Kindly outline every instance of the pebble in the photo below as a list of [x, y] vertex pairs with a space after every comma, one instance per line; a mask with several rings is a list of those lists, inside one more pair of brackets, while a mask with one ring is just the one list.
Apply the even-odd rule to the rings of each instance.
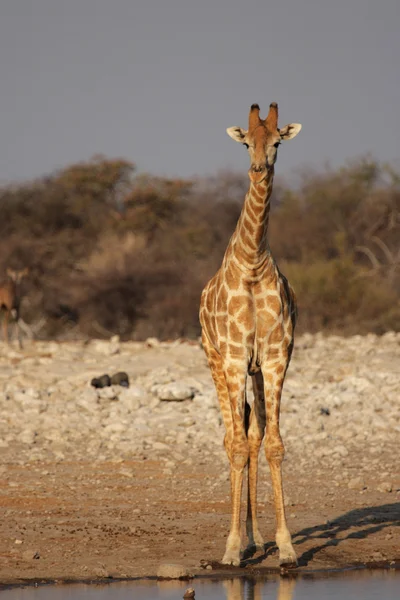
[[387, 481], [385, 481], [378, 485], [376, 489], [380, 492], [384, 493], [388, 493], [392, 492], [393, 487], [391, 482]]
[[156, 393], [159, 399], [163, 401], [179, 401], [190, 400], [194, 398], [195, 393], [195, 389], [191, 386], [183, 382], [172, 382], [156, 388]]
[[356, 477], [349, 480], [347, 488], [351, 489], [356, 490], [361, 490], [365, 488], [366, 487], [364, 481], [362, 477]]
[[40, 554], [38, 551], [26, 550], [22, 553], [22, 558], [27, 561], [34, 560], [36, 560], [40, 558]]

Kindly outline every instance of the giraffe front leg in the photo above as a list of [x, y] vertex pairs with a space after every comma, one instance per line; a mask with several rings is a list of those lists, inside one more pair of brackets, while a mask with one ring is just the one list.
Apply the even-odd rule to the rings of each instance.
[[266, 425], [265, 452], [270, 469], [273, 489], [274, 501], [276, 516], [276, 542], [279, 549], [279, 558], [281, 566], [297, 565], [297, 557], [291, 541], [291, 536], [287, 525], [284, 504], [282, 477], [282, 463], [284, 456], [284, 446], [281, 438], [279, 426], [280, 402], [284, 377], [286, 371], [286, 367], [283, 369], [276, 370], [273, 368], [269, 368], [264, 376], [266, 381], [265, 391], [267, 420]]
[[259, 549], [264, 550], [264, 540], [259, 530], [257, 516], [257, 490], [258, 468], [258, 458], [260, 448], [264, 434], [266, 418], [265, 411], [263, 380], [262, 373], [260, 372], [252, 376], [252, 380], [254, 395], [254, 402], [251, 410], [249, 422], [249, 427], [247, 435], [249, 446], [248, 486], [248, 500], [247, 509], [246, 530], [248, 538], [248, 550]]
[[[203, 331], [202, 340], [204, 349], [207, 357], [217, 394], [221, 412], [226, 431], [224, 441], [225, 448], [230, 464], [232, 464], [233, 430], [233, 423], [231, 405], [221, 356], [212, 345]], [[240, 562], [240, 536], [233, 532], [232, 527], [227, 541], [225, 553], [222, 560], [223, 564], [233, 564], [238, 565]], [[236, 478], [231, 466], [230, 477], [231, 499], [234, 497], [234, 491], [237, 487]]]
[[229, 535], [227, 540], [225, 553], [222, 560], [222, 564], [231, 564], [237, 566], [240, 564], [241, 556], [241, 546], [240, 523], [241, 501], [244, 471], [249, 459], [249, 447], [246, 435], [245, 426], [245, 396], [246, 370], [239, 364], [237, 367], [231, 366], [224, 371], [227, 386], [230, 405], [232, 421], [232, 436], [227, 441], [227, 451], [230, 462], [231, 492], [231, 523]]

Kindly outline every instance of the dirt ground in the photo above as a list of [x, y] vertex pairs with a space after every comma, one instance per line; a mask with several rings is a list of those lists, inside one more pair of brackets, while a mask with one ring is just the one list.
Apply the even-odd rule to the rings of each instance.
[[[8, 466], [0, 478], [1, 502], [0, 579], [1, 584], [47, 580], [84, 580], [154, 576], [161, 562], [181, 563], [194, 574], [202, 572], [207, 561], [213, 567], [212, 574], [227, 571], [218, 561], [222, 556], [229, 523], [228, 484], [212, 487], [208, 485], [218, 474], [211, 464], [199, 464], [194, 468], [182, 467], [172, 483], [159, 464], [149, 460], [142, 462], [117, 463], [93, 463], [87, 462], [39, 463], [24, 468]], [[387, 504], [382, 504], [382, 494], [369, 492], [367, 496], [354, 490], [336, 492], [331, 486], [331, 473], [317, 480], [310, 473], [296, 473], [294, 465], [286, 470], [286, 487], [291, 495], [297, 489], [303, 497], [297, 505], [288, 508], [288, 519], [299, 560], [299, 571], [340, 568], [359, 563], [374, 563], [395, 566], [400, 556], [399, 546], [400, 504], [392, 493]], [[273, 541], [274, 518], [271, 505], [262, 507], [261, 524], [267, 543], [265, 552], [249, 557], [237, 571], [264, 572], [278, 567], [277, 553]]]
[[[41, 459], [30, 442], [22, 446], [18, 427], [19, 412], [6, 406], [16, 406], [21, 393], [14, 392], [13, 400], [3, 399], [3, 413], [4, 435], [1, 448], [4, 458], [0, 463], [0, 585], [52, 581], [88, 581], [155, 576], [161, 563], [178, 563], [194, 574], [262, 574], [279, 569], [277, 552], [274, 542], [274, 511], [265, 489], [260, 498], [260, 528], [266, 542], [265, 551], [246, 558], [238, 569], [218, 564], [223, 555], [230, 519], [228, 464], [226, 457], [200, 450], [208, 445], [192, 448], [190, 438], [171, 467], [157, 457], [156, 451], [140, 451], [138, 456], [130, 459], [114, 450], [100, 460], [83, 437], [76, 455], [65, 446], [62, 453], [46, 460]], [[287, 433], [289, 451], [284, 462], [284, 483], [287, 502], [287, 517], [299, 561], [297, 572], [328, 570], [363, 564], [398, 568], [400, 564], [400, 475], [398, 467], [398, 444], [393, 433], [379, 433], [373, 453], [369, 455], [365, 442], [347, 443], [349, 451], [335, 459], [329, 454], [312, 455], [301, 444], [295, 451]], [[156, 350], [121, 346], [119, 353], [101, 355], [93, 345], [79, 347], [78, 358], [71, 359], [65, 348], [52, 348], [53, 357], [41, 359], [32, 359], [32, 352], [41, 357], [42, 347], [33, 349], [15, 357], [4, 349], [0, 372], [6, 386], [34, 373], [38, 381], [47, 381], [49, 369], [63, 382], [67, 375], [74, 382], [86, 358], [91, 369], [101, 372], [108, 366], [141, 369], [168, 359], [173, 364], [192, 364], [198, 379], [203, 372], [207, 386], [212, 384], [202, 353], [190, 346]], [[383, 381], [390, 381], [399, 345], [396, 337], [389, 348], [387, 340], [355, 341], [351, 349], [360, 347], [357, 369], [363, 368], [364, 345], [370, 343], [370, 369], [384, 373]], [[301, 342], [293, 367], [293, 383], [288, 382], [286, 405], [297, 402], [293, 385], [303, 377], [312, 377], [305, 392], [308, 396], [318, 376], [311, 371], [316, 360], [312, 354], [316, 341], [302, 351]], [[322, 359], [327, 362], [319, 377], [330, 387], [333, 346], [318, 359], [320, 370]], [[175, 403], [177, 408], [161, 405], [158, 409], [173, 417], [197, 405]], [[291, 412], [284, 417], [298, 424], [299, 436], [305, 427], [301, 413]], [[260, 467], [261, 489], [269, 476], [266, 461], [262, 456]], [[362, 464], [363, 484], [348, 484], [359, 472]], [[382, 476], [390, 481], [390, 489], [382, 489]], [[334, 344], [346, 349], [349, 342], [333, 340]], [[338, 407], [340, 419], [347, 419], [345, 409]], [[30, 395], [24, 406], [32, 405], [36, 396]], [[110, 405], [113, 410], [123, 404], [111, 400]], [[328, 438], [312, 448], [331, 443]], [[89, 379], [90, 369], [81, 379]], [[65, 409], [73, 411], [73, 403]]]

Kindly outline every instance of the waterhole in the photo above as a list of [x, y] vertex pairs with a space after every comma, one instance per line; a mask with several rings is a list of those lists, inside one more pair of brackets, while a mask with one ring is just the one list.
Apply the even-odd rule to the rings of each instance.
[[393, 571], [367, 571], [318, 577], [271, 577], [260, 579], [242, 577], [233, 579], [213, 580], [196, 578], [189, 582], [166, 581], [162, 582], [150, 581], [98, 584], [51, 585], [9, 589], [1, 592], [1, 600], [146, 600], [181, 600], [187, 588], [194, 588], [196, 600], [334, 600], [400, 600], [400, 573]]

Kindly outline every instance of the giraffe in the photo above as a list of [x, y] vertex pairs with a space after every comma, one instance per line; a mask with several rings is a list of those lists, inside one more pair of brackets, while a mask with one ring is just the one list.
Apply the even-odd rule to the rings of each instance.
[[[284, 448], [279, 429], [280, 402], [283, 384], [293, 348], [293, 336], [297, 312], [295, 294], [287, 280], [279, 270], [271, 254], [267, 239], [270, 204], [277, 150], [282, 141], [294, 138], [301, 129], [301, 124], [290, 124], [278, 129], [278, 105], [271, 102], [267, 119], [261, 120], [259, 105], [253, 104], [250, 109], [248, 132], [239, 127], [227, 128], [230, 137], [246, 146], [250, 156], [251, 165], [248, 172], [250, 184], [238, 222], [228, 245], [220, 268], [203, 290], [200, 305], [200, 321], [202, 328], [202, 341], [216, 389], [226, 431], [224, 444], [230, 464], [231, 502], [231, 523], [222, 564], [240, 565], [240, 511], [244, 469], [248, 466], [248, 484], [246, 530], [250, 548], [264, 549], [264, 542], [257, 523], [257, 478], [259, 451], [265, 434], [264, 449], [271, 473], [276, 517], [276, 541], [281, 565], [298, 564], [286, 521], [283, 496], [281, 464], [284, 456]], [[246, 376], [251, 375], [254, 399], [251, 409], [246, 399]]]

